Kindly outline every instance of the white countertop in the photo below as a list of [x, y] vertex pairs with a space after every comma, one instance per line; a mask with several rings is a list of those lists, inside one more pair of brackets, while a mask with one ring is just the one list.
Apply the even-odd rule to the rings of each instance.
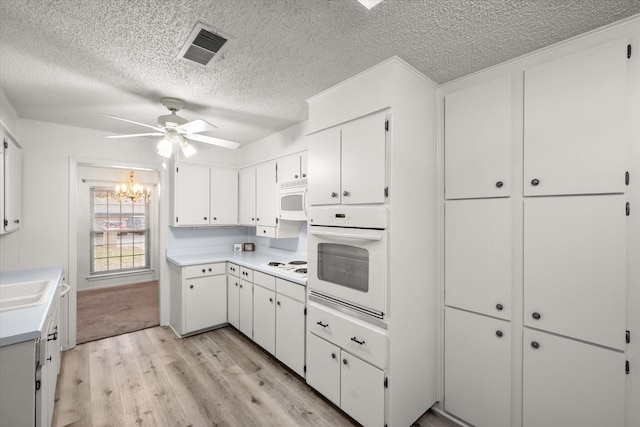
[[171, 263], [181, 267], [206, 263], [225, 262], [229, 261], [239, 265], [293, 282], [302, 285], [306, 285], [307, 279], [297, 274], [288, 272], [283, 270], [266, 266], [271, 261], [285, 262], [294, 260], [306, 260], [306, 256], [302, 256], [296, 253], [290, 254], [284, 251], [278, 251], [259, 248], [259, 250], [252, 252], [240, 251], [242, 252], [234, 252], [231, 250], [218, 251], [210, 249], [201, 249], [173, 251], [168, 249], [166, 259]]
[[53, 282], [48, 288], [44, 303], [39, 305], [19, 309], [0, 312], [0, 347], [39, 338], [45, 325], [46, 318], [52, 303], [62, 281], [63, 268], [54, 267], [50, 268], [46, 268], [0, 272], [0, 287], [4, 285], [13, 283], [46, 280]]

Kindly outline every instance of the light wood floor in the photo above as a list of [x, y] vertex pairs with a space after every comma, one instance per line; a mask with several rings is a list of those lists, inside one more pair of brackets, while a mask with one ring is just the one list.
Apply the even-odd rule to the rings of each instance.
[[[353, 426], [357, 424], [333, 405], [311, 389], [302, 379], [233, 328], [227, 327], [179, 340], [169, 328], [156, 327], [83, 344], [63, 354], [61, 375], [58, 380], [53, 425], [58, 426], [299, 426]], [[427, 427], [448, 427], [456, 425], [428, 411], [414, 426]]]

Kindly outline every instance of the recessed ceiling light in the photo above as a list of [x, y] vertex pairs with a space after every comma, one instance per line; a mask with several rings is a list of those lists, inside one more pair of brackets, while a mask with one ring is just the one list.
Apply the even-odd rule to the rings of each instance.
[[368, 9], [370, 10], [371, 9], [379, 3], [383, 1], [384, 0], [358, 0], [359, 4], [360, 3]]

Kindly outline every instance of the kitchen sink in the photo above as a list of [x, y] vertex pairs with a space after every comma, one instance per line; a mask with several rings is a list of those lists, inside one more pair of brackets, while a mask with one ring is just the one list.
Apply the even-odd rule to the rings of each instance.
[[0, 286], [0, 312], [19, 309], [39, 305], [44, 303], [47, 295], [48, 286], [54, 283], [49, 280], [36, 281], [13, 283]]

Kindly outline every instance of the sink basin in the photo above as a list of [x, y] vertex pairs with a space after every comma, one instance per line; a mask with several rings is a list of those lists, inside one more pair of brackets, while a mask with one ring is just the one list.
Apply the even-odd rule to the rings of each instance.
[[0, 286], [0, 312], [19, 309], [39, 305], [44, 303], [47, 295], [48, 286], [53, 282], [47, 280], [13, 283]]

